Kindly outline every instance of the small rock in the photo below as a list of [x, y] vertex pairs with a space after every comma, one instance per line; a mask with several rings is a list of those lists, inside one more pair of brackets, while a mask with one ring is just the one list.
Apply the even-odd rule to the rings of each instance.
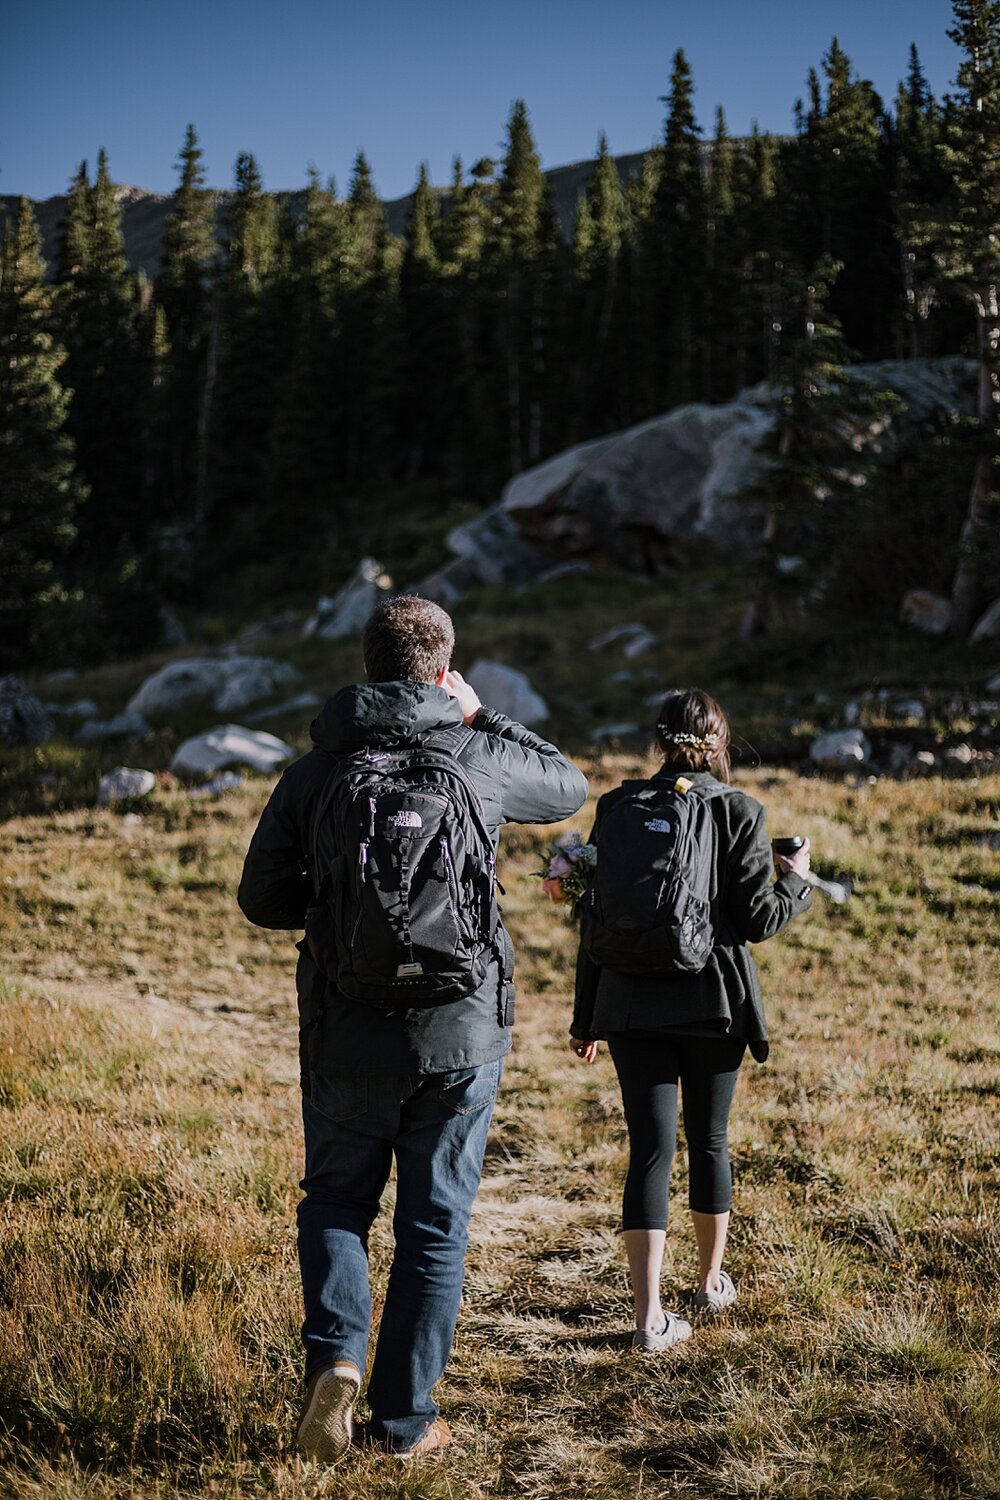
[[900, 610], [900, 617], [903, 622], [928, 634], [939, 635], [946, 633], [950, 625], [951, 617], [951, 604], [947, 598], [924, 590], [912, 590], [903, 597]]
[[795, 573], [803, 566], [804, 557], [795, 555], [779, 555], [776, 559], [776, 569], [780, 576], [788, 576]]
[[601, 650], [613, 644], [624, 642], [634, 638], [640, 638], [651, 635], [646, 626], [639, 622], [632, 622], [614, 627], [589, 641], [588, 649], [592, 651]]
[[641, 726], [634, 722], [625, 721], [597, 727], [592, 731], [591, 738], [594, 743], [601, 743], [608, 740], [619, 738], [639, 732]]
[[971, 642], [976, 643], [980, 641], [997, 638], [1000, 634], [1000, 597], [991, 604], [980, 618], [973, 629], [969, 638]]
[[76, 679], [79, 675], [76, 669], [61, 669], [48, 674], [44, 680], [45, 687], [53, 687], [63, 685]]
[[916, 753], [913, 759], [913, 767], [919, 771], [924, 772], [932, 770], [938, 765], [938, 760], [934, 753], [926, 750], [921, 750]]
[[52, 733], [51, 721], [43, 703], [24, 686], [16, 676], [0, 677], [0, 743], [11, 748], [35, 746], [46, 742]]
[[243, 784], [244, 778], [240, 772], [225, 771], [206, 783], [190, 790], [189, 795], [193, 798], [209, 798], [216, 799], [228, 792], [237, 788]]
[[115, 738], [144, 738], [152, 732], [149, 724], [140, 712], [126, 711], [104, 722], [92, 718], [79, 727], [74, 737], [76, 743], [84, 745]]
[[640, 634], [635, 635], [625, 642], [622, 649], [625, 659], [631, 660], [651, 649], [656, 647], [659, 643], [659, 639], [650, 632], [646, 631]]
[[182, 742], [171, 762], [171, 770], [177, 773], [212, 776], [230, 766], [243, 765], [262, 772], [271, 772], [295, 755], [294, 749], [267, 732], [231, 724], [216, 727]]
[[925, 709], [922, 702], [914, 699], [908, 700], [893, 700], [889, 706], [889, 712], [895, 718], [917, 723], [923, 723], [926, 717]]
[[379, 562], [371, 558], [363, 558], [352, 577], [333, 598], [320, 598], [313, 614], [302, 629], [303, 639], [315, 634], [325, 640], [335, 640], [360, 633], [375, 606], [392, 586], [392, 582]]
[[970, 765], [975, 760], [975, 753], [972, 747], [965, 742], [945, 749], [944, 760], [964, 766]]
[[859, 728], [849, 728], [828, 733], [815, 739], [810, 748], [810, 758], [822, 768], [832, 770], [856, 768], [870, 760], [871, 744]]
[[467, 677], [485, 706], [493, 708], [527, 727], [548, 718], [550, 710], [546, 702], [537, 692], [524, 674], [501, 663], [484, 658], [478, 658], [469, 669]]
[[154, 773], [148, 770], [120, 766], [100, 778], [98, 790], [98, 806], [105, 807], [117, 802], [136, 801], [148, 795], [155, 788], [156, 781]]
[[850, 701], [844, 705], [843, 716], [844, 722], [846, 726], [853, 726], [858, 723], [860, 716], [860, 706], [858, 702], [854, 701]]

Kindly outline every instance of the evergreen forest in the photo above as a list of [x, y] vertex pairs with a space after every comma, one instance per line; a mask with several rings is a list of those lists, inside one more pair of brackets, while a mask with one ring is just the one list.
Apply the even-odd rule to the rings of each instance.
[[[449, 520], [493, 502], [507, 478], [568, 446], [691, 402], [722, 402], [762, 379], [789, 385], [788, 417], [776, 439], [784, 467], [779, 505], [813, 506], [818, 487], [804, 478], [822, 408], [822, 372], [849, 362], [963, 353], [980, 362], [979, 409], [918, 468], [919, 487], [934, 490], [947, 466], [957, 625], [965, 630], [986, 588], [980, 572], [997, 497], [1000, 346], [1000, 2], [954, 0], [955, 91], [934, 98], [914, 48], [891, 102], [866, 81], [835, 39], [807, 82], [790, 137], [730, 137], [722, 107], [707, 132], [695, 115], [695, 79], [681, 50], [672, 58], [661, 140], [624, 179], [603, 135], [568, 238], [563, 234], [523, 101], [512, 105], [501, 160], [455, 161], [450, 188], [437, 191], [422, 167], [402, 239], [389, 233], [368, 160], [359, 153], [345, 192], [312, 170], [301, 214], [267, 191], [257, 157], [240, 154], [220, 236], [195, 128], [187, 127], [157, 277], [131, 274], [124, 254], [119, 195], [104, 151], [73, 175], [54, 264], [43, 263], [31, 202], [6, 222], [0, 267], [0, 569], [0, 655], [5, 668], [96, 659], [159, 643], [164, 607], [251, 610], [263, 602], [311, 599], [348, 576], [379, 525], [440, 539]], [[899, 468], [881, 482], [900, 485], [897, 513], [908, 481]]]

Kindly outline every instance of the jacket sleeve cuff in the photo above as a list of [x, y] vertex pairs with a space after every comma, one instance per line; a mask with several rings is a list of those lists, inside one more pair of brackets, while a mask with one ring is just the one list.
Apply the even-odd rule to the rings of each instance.
[[473, 720], [470, 727], [478, 731], [498, 734], [503, 732], [513, 721], [499, 711], [482, 705]]
[[812, 888], [810, 884], [794, 871], [786, 871], [780, 875], [774, 885], [784, 893], [791, 897], [795, 908], [802, 910], [806, 909], [811, 903], [812, 897]]

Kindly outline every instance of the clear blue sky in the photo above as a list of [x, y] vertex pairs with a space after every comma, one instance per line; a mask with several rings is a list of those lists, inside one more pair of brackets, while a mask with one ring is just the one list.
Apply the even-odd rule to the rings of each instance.
[[189, 120], [197, 129], [211, 186], [228, 186], [239, 151], [255, 153], [269, 189], [301, 187], [310, 161], [344, 187], [356, 150], [367, 151], [381, 195], [393, 199], [411, 190], [420, 160], [427, 160], [433, 182], [446, 183], [455, 152], [466, 162], [500, 153], [511, 100], [525, 98], [545, 167], [590, 157], [603, 128], [616, 154], [645, 149], [660, 132], [672, 53], [683, 46], [694, 70], [699, 120], [710, 133], [716, 104], [724, 105], [732, 133], [745, 133], [754, 119], [771, 132], [789, 131], [793, 101], [804, 92], [805, 77], [836, 33], [860, 73], [891, 100], [914, 40], [936, 94], [952, 88], [959, 54], [945, 34], [952, 18], [949, 0], [619, 0], [331, 0], [172, 0], [0, 0], [0, 53], [4, 60], [0, 107], [0, 192], [43, 198], [63, 191], [76, 165], [106, 147], [114, 180], [168, 193], [176, 184], [175, 159]]

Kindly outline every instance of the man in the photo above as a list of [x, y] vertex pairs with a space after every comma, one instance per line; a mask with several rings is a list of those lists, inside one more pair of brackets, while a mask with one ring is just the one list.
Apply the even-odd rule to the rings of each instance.
[[[450, 1355], [462, 1289], [468, 1220], [480, 1180], [486, 1137], [513, 1018], [513, 949], [501, 926], [485, 980], [464, 998], [418, 1008], [382, 1008], [349, 998], [324, 977], [301, 942], [297, 974], [305, 1138], [304, 1198], [298, 1210], [299, 1256], [305, 1304], [306, 1400], [296, 1440], [303, 1456], [325, 1463], [338, 1459], [352, 1442], [354, 1405], [366, 1363], [371, 1307], [366, 1243], [394, 1157], [396, 1165], [395, 1249], [368, 1390], [371, 1439], [401, 1459], [447, 1447], [451, 1434], [430, 1394]], [[260, 927], [300, 930], [315, 899], [310, 863], [316, 806], [339, 761], [363, 750], [434, 744], [434, 736], [458, 728], [462, 742], [454, 752], [478, 795], [494, 850], [503, 821], [539, 823], [565, 819], [580, 807], [588, 790], [582, 773], [549, 744], [499, 712], [483, 707], [471, 686], [450, 668], [455, 635], [449, 615], [428, 600], [404, 595], [379, 605], [366, 625], [362, 643], [367, 682], [344, 688], [328, 701], [311, 728], [315, 748], [284, 773], [263, 813], [247, 854], [238, 898], [243, 914]]]

